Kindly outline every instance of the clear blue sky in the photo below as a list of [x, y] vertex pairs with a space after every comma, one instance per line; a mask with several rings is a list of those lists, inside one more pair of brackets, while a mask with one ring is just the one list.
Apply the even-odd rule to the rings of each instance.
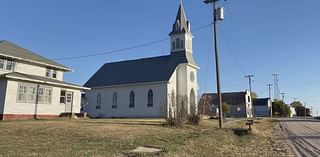
[[[222, 86], [223, 91], [238, 91], [248, 89], [248, 84], [244, 74], [254, 74], [253, 90], [261, 97], [268, 97], [267, 83], [273, 83], [272, 73], [276, 72], [280, 73], [280, 91], [286, 93], [285, 99], [288, 104], [295, 98], [304, 102], [320, 111], [320, 73], [318, 69], [320, 65], [320, 20], [319, 0], [300, 1], [296, 0], [228, 0], [228, 3], [220, 2], [226, 11], [225, 20], [219, 24], [219, 39]], [[180, 0], [94, 0], [53, 0], [30, 0], [26, 1], [16, 0], [1, 0], [0, 11], [0, 40], [7, 40], [52, 59], [56, 58], [77, 56], [102, 52], [138, 45], [160, 39], [166, 38], [171, 29], [178, 7]], [[66, 81], [83, 85], [93, 73], [106, 62], [156, 56], [169, 53], [169, 40], [152, 45], [117, 53], [71, 60], [56, 60], [59, 62], [73, 68], [75, 72], [64, 75]], [[200, 67], [199, 76], [200, 93], [216, 91], [214, 66], [212, 29], [208, 27], [194, 33], [194, 55]], [[211, 7], [202, 3], [202, 0], [183, 0], [187, 16], [191, 23], [192, 29], [211, 23]]]

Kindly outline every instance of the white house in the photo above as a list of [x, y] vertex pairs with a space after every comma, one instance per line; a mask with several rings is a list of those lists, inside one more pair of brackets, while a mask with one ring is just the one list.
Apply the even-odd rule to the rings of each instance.
[[187, 109], [190, 113], [190, 104], [196, 104], [198, 86], [197, 79], [197, 71], [199, 68], [193, 57], [192, 42], [193, 37], [190, 28], [190, 23], [187, 19], [181, 3], [178, 12], [170, 34], [171, 51], [170, 55], [148, 58], [109, 63], [105, 64], [83, 85], [92, 89], [85, 93], [86, 105], [83, 109], [92, 117], [159, 117], [168, 112], [170, 105], [171, 95], [188, 97]]
[[56, 117], [65, 112], [79, 113], [80, 111], [81, 91], [90, 89], [69, 83], [63, 81], [63, 73], [73, 70], [69, 68], [43, 57], [38, 55], [7, 41], [0, 41], [0, 120], [34, 118], [51, 118]]

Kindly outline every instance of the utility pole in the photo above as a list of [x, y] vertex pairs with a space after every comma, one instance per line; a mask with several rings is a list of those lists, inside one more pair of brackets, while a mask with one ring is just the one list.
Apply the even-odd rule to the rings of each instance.
[[284, 103], [285, 93], [281, 92], [283, 93], [279, 93], [282, 95], [282, 100]]
[[275, 73], [271, 75], [274, 77], [274, 99], [280, 100], [278, 99], [280, 99], [279, 90], [279, 77], [278, 79], [279, 75], [278, 73]]
[[272, 108], [271, 92], [271, 90], [272, 84], [267, 84], [269, 92], [269, 98], [271, 102], [270, 113], [270, 117], [274, 116], [272, 114], [273, 111]]
[[216, 2], [220, 0], [204, 0], [204, 3], [213, 5], [213, 22], [214, 40], [215, 53], [216, 69], [216, 81], [218, 98], [219, 112], [219, 127], [220, 129], [223, 128], [223, 121], [222, 104], [222, 99], [220, 82], [220, 78], [219, 63], [218, 43], [217, 40], [217, 24], [218, 20], [223, 20], [223, 8], [220, 8], [216, 9]]
[[272, 84], [267, 84], [269, 92], [269, 98], [271, 101], [271, 90]]
[[252, 77], [254, 77], [254, 75], [247, 75], [244, 77], [248, 78], [249, 84], [249, 90], [251, 95], [252, 93], [252, 86], [251, 86], [253, 79], [252, 81]]

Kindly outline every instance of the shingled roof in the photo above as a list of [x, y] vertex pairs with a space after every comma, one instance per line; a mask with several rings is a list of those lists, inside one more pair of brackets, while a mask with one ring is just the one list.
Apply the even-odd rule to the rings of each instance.
[[51, 60], [39, 55], [32, 52], [19, 46], [7, 41], [3, 40], [1, 41], [0, 42], [0, 56], [8, 57], [20, 60], [29, 61], [27, 62], [32, 62], [46, 66], [58, 68], [63, 70], [70, 71], [71, 69], [65, 66]]
[[110, 86], [128, 84], [145, 83], [152, 82], [169, 81], [170, 78], [177, 66], [182, 63], [189, 63], [192, 65], [196, 66], [195, 62], [192, 55], [186, 55], [185, 51], [180, 51], [182, 52], [177, 52], [170, 55], [148, 58], [117, 62], [104, 64], [84, 85], [86, 87], [93, 87]]
[[32, 82], [36, 82], [53, 85], [59, 85], [59, 86], [72, 88], [85, 90], [89, 90], [89, 88], [83, 87], [75, 84], [69, 83], [55, 79], [39, 76], [35, 75], [19, 73], [20, 72], [12, 72], [10, 73], [0, 74], [0, 78], [5, 78], [20, 79], [27, 80]]
[[270, 98], [255, 98], [257, 99], [253, 99], [253, 105], [256, 106], [268, 106], [268, 105]]
[[[222, 101], [228, 103], [230, 105], [245, 105], [246, 99], [245, 101], [246, 92], [231, 92], [229, 93], [222, 93]], [[217, 93], [206, 93], [201, 96], [203, 97], [207, 96], [208, 98], [207, 103], [212, 104], [218, 104], [218, 97]]]

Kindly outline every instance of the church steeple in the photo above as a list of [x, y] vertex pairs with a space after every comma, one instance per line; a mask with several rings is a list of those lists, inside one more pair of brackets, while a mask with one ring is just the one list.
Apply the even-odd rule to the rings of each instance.
[[175, 34], [178, 33], [183, 33], [190, 32], [190, 24], [188, 20], [187, 22], [187, 20], [184, 9], [182, 2], [181, 2], [179, 7], [175, 21], [175, 24], [174, 22], [173, 27], [171, 33], [169, 35]]
[[187, 19], [184, 8], [182, 2], [181, 2], [176, 16], [175, 21], [173, 25], [172, 30], [169, 35], [171, 39], [171, 54], [174, 52], [180, 52], [184, 51], [186, 53], [192, 53], [192, 36], [190, 27], [190, 23]]

